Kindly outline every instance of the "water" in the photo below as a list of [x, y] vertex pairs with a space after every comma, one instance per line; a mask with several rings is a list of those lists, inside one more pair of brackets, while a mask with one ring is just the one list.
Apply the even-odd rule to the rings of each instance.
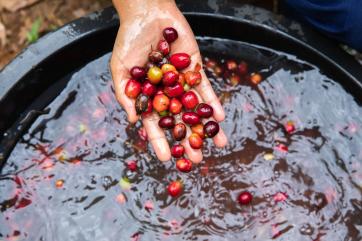
[[[229, 139], [228, 147], [216, 150], [209, 141], [204, 150], [204, 161], [187, 174], [177, 171], [173, 162], [160, 163], [149, 145], [139, 134], [142, 130], [139, 123], [134, 126], [128, 124], [125, 113], [117, 104], [113, 93], [108, 65], [110, 53], [92, 62], [72, 75], [65, 89], [49, 106], [50, 112], [39, 117], [15, 147], [0, 175], [0, 240], [179, 240], [337, 240], [362, 240], [362, 170], [361, 107], [338, 83], [322, 74], [319, 69], [292, 56], [235, 42], [200, 40], [204, 57], [218, 59], [220, 66], [224, 60], [231, 57], [248, 62], [252, 71], [259, 71], [266, 79], [256, 86], [244, 78], [239, 85], [231, 86], [227, 78], [217, 77], [211, 70], [207, 72], [228, 116], [222, 126]], [[176, 199], [167, 195], [166, 187], [170, 180], [182, 179], [185, 187], [183, 194]], [[236, 202], [239, 192], [249, 190], [255, 196], [250, 206], [241, 206]], [[126, 162], [137, 159], [138, 171], [133, 173], [126, 168]], [[291, 134], [285, 132], [284, 125], [288, 120], [295, 123], [296, 131]], [[288, 153], [277, 149], [279, 143], [288, 146]]]

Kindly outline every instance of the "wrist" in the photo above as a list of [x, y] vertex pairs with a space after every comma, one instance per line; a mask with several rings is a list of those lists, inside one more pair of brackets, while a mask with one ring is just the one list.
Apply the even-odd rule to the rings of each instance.
[[113, 0], [113, 3], [118, 13], [121, 20], [124, 21], [131, 18], [142, 15], [144, 16], [153, 11], [158, 11], [164, 9], [164, 8], [175, 7], [177, 8], [176, 4], [174, 0]]

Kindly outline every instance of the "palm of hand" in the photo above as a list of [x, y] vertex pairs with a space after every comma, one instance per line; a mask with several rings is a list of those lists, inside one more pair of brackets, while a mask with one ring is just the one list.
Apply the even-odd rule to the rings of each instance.
[[[176, 8], [172, 8], [159, 11], [154, 11], [141, 15], [136, 16], [130, 21], [122, 23], [118, 33], [114, 48], [110, 65], [117, 99], [126, 110], [130, 122], [135, 122], [138, 118], [135, 111], [134, 104], [134, 100], [128, 98], [124, 93], [124, 89], [128, 79], [130, 78], [129, 70], [134, 66], [144, 66], [148, 60], [148, 55], [151, 50], [151, 46], [156, 47], [159, 40], [162, 39], [162, 32], [164, 28], [172, 26], [178, 31], [179, 35], [178, 39], [171, 45], [171, 53], [184, 52], [191, 55], [192, 65], [188, 68], [193, 68], [197, 62], [201, 64], [201, 58], [198, 46], [191, 29], [184, 17]], [[159, 116], [155, 112], [154, 114], [142, 120], [150, 141], [159, 159], [163, 161], [169, 160], [171, 156], [169, 147], [163, 131], [158, 125]], [[224, 120], [224, 113], [220, 104], [206, 76], [202, 71], [203, 78], [202, 83], [195, 89], [204, 102], [209, 103], [214, 109], [214, 118], [218, 121]], [[198, 162], [202, 160], [202, 154], [200, 150], [195, 150], [191, 148], [186, 138], [182, 143], [185, 147], [187, 156], [193, 161]], [[214, 138], [216, 146], [223, 147], [227, 141], [224, 134], [221, 130]], [[187, 136], [191, 135], [189, 129]]]

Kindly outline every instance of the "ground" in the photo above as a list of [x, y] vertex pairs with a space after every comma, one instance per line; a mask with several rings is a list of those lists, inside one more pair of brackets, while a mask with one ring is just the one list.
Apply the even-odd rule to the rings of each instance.
[[[95, 11], [111, 5], [111, 0], [0, 0], [0, 70], [25, 47], [32, 42], [37, 40], [43, 34], [56, 29], [70, 21], [88, 14]], [[239, 0], [246, 3], [253, 4], [273, 10], [277, 9], [278, 0]], [[362, 55], [352, 51], [352, 53], [355, 57], [359, 58], [361, 63]]]

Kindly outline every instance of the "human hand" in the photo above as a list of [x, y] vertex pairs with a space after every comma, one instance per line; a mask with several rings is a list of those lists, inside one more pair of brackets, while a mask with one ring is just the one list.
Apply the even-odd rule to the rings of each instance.
[[[110, 64], [117, 99], [126, 111], [130, 122], [135, 122], [140, 118], [136, 115], [135, 106], [135, 100], [128, 98], [125, 94], [125, 85], [130, 77], [129, 70], [134, 66], [144, 66], [148, 60], [148, 55], [151, 50], [151, 46], [157, 46], [158, 41], [162, 38], [162, 32], [165, 27], [174, 27], [178, 32], [179, 38], [171, 45], [171, 53], [183, 52], [191, 55], [191, 65], [183, 71], [192, 70], [197, 63], [202, 64], [202, 61], [198, 46], [193, 33], [189, 25], [184, 17], [177, 7], [174, 1], [170, 0], [156, 0], [152, 1], [144, 0], [114, 0], [114, 4], [120, 16], [121, 23], [115, 43]], [[170, 149], [164, 132], [158, 125], [159, 116], [156, 112], [141, 119], [148, 135], [148, 139], [153, 147], [158, 158], [162, 161], [168, 161], [171, 157]], [[214, 110], [213, 118], [218, 122], [223, 121], [225, 117], [225, 114], [218, 98], [212, 88], [203, 70], [201, 70], [202, 80], [200, 84], [196, 86], [194, 90], [199, 96], [200, 102], [204, 102], [212, 106]], [[192, 132], [188, 128], [186, 138], [180, 143], [185, 146], [185, 151], [189, 159], [195, 163], [202, 161], [202, 151], [191, 148], [188, 141], [188, 137]], [[227, 139], [223, 131], [220, 129], [219, 133], [212, 139], [217, 147], [223, 147], [227, 144]]]

